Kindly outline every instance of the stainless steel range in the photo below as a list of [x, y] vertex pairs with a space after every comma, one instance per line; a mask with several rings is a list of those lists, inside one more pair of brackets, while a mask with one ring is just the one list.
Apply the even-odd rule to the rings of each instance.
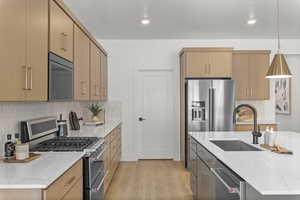
[[91, 146], [98, 141], [98, 138], [94, 137], [69, 137], [63, 138], [59, 137], [57, 138], [49, 139], [39, 143], [35, 145], [31, 148], [31, 151], [35, 151], [44, 152], [53, 151], [57, 152], [66, 151], [83, 151]]
[[105, 148], [104, 141], [96, 137], [57, 137], [57, 132], [58, 130], [55, 117], [46, 117], [44, 118], [34, 119], [21, 122], [21, 138], [22, 142], [29, 142], [30, 146], [30, 151], [35, 152], [75, 152], [81, 151], [85, 153], [83, 160], [83, 176], [84, 180], [83, 184], [84, 190], [84, 200], [104, 200], [104, 179], [106, 174], [104, 164], [104, 156]]

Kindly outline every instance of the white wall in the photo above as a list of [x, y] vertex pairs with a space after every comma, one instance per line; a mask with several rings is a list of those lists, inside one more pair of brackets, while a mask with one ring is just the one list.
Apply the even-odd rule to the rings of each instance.
[[[184, 47], [233, 47], [240, 50], [244, 49], [253, 50], [259, 49], [262, 50], [266, 49], [275, 52], [276, 46], [276, 41], [263, 39], [259, 40], [243, 40], [238, 39], [234, 40], [99, 40], [107, 51], [109, 55], [108, 61], [109, 69], [109, 98], [113, 100], [122, 100], [123, 128], [123, 160], [136, 160], [136, 142], [133, 131], [134, 131], [133, 126], [136, 119], [133, 118], [133, 103], [135, 92], [133, 89], [134, 70], [138, 68], [173, 68], [176, 76], [177, 98], [174, 100], [179, 109], [179, 59], [178, 52]], [[266, 118], [269, 120], [275, 120], [274, 107], [274, 99], [272, 95], [271, 100], [259, 102], [250, 102], [258, 108], [260, 118]], [[300, 53], [300, 40], [286, 40], [282, 42], [282, 49], [288, 53]], [[177, 139], [177, 158], [179, 158], [179, 110], [176, 109], [177, 121], [173, 123], [177, 131], [173, 134]]]
[[276, 115], [276, 119], [280, 124], [280, 130], [286, 130], [291, 131], [300, 132], [300, 122], [299, 124], [300, 116], [300, 54], [298, 55], [287, 55], [286, 58], [293, 76], [291, 80], [291, 115]]

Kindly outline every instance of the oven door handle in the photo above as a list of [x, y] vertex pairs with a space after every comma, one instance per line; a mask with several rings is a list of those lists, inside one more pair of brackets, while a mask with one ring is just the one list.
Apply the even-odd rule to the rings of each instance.
[[222, 170], [220, 169], [215, 170], [217, 169], [210, 168], [212, 169], [210, 169], [213, 174], [215, 175], [218, 180], [222, 182], [223, 185], [227, 188], [228, 192], [234, 194], [239, 194], [240, 196], [240, 192], [238, 188], [232, 187], [229, 186], [227, 182], [226, 184], [226, 181], [218, 174], [217, 170], [218, 170]]
[[108, 173], [109, 172], [106, 172], [102, 179], [100, 183], [96, 189], [91, 189], [94, 191], [99, 191], [103, 184], [106, 177], [107, 177]]

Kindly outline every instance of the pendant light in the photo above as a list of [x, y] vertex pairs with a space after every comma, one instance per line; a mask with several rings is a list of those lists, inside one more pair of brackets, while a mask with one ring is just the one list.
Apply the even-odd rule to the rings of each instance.
[[283, 55], [280, 51], [280, 41], [279, 22], [279, 0], [277, 0], [277, 27], [278, 45], [278, 51], [275, 55], [272, 62], [270, 67], [267, 73], [266, 78], [291, 78], [292, 76], [292, 75], [289, 69], [287, 62], [286, 62], [284, 54]]

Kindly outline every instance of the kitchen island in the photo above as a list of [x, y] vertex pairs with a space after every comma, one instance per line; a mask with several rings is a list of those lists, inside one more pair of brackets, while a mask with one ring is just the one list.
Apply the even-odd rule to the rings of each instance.
[[[289, 132], [282, 132], [278, 133], [278, 142], [293, 151], [293, 155], [278, 154], [262, 149], [262, 151], [225, 151], [220, 148], [211, 142], [211, 140], [241, 140], [251, 145], [252, 140], [252, 136], [250, 132], [189, 132], [189, 139], [197, 142], [197, 145], [205, 149], [218, 160], [239, 176], [246, 182], [245, 186], [244, 199], [249, 200], [280, 200], [300, 199], [300, 175], [299, 170], [300, 156], [300, 134]], [[259, 143], [263, 144], [263, 137], [259, 138]], [[256, 147], [261, 149], [259, 145], [253, 145]], [[191, 151], [191, 147], [189, 145], [189, 152]]]

